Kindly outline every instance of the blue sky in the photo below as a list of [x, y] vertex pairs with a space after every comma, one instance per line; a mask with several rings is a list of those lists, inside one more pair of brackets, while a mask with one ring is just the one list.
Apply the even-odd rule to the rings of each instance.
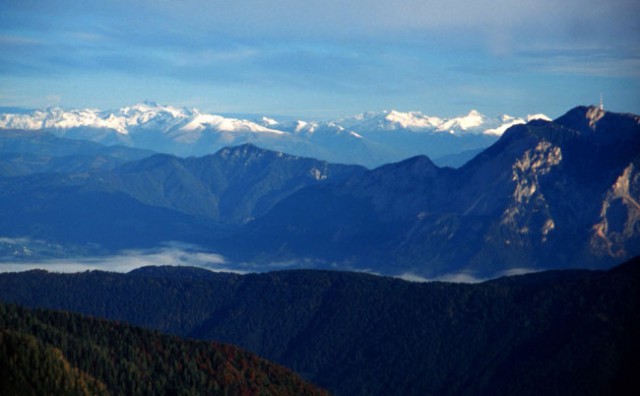
[[320, 119], [386, 109], [417, 110], [431, 115], [455, 116], [476, 108], [487, 115], [543, 113], [556, 117], [578, 104], [596, 104], [602, 91], [608, 110], [640, 113], [640, 5], [637, 0], [476, 0], [321, 0], [253, 0], [57, 1], [3, 0], [0, 9], [0, 106], [42, 107], [53, 106], [113, 109], [145, 100], [221, 113], [255, 113]]

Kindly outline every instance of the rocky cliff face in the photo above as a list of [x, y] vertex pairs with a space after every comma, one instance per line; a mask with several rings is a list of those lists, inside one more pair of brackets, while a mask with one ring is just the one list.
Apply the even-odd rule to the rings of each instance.
[[590, 242], [590, 247], [593, 253], [601, 257], [609, 257], [622, 258], [640, 254], [640, 172], [638, 168], [640, 161], [638, 160], [627, 166], [607, 193], [602, 205], [599, 221], [593, 226]]

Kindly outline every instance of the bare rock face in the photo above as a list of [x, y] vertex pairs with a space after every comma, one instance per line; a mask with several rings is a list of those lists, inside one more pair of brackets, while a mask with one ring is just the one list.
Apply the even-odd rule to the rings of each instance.
[[637, 160], [624, 169], [622, 173], [608, 192], [603, 202], [600, 214], [600, 221], [594, 225], [590, 242], [590, 246], [593, 252], [600, 256], [622, 258], [640, 254], [640, 173]]
[[512, 166], [513, 178], [515, 185], [511, 202], [504, 212], [501, 220], [501, 224], [514, 230], [521, 234], [534, 234], [533, 238], [539, 237], [542, 242], [546, 241], [548, 235], [555, 227], [554, 221], [550, 214], [549, 205], [544, 193], [541, 188], [539, 179], [553, 171], [553, 167], [558, 166], [562, 160], [562, 153], [560, 147], [552, 145], [546, 141], [542, 141], [533, 149], [527, 150], [521, 158]]

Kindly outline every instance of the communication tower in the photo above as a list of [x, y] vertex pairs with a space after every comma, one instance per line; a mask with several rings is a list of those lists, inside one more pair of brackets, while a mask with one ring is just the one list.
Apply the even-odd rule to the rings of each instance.
[[599, 106], [600, 110], [604, 110], [603, 99], [603, 95], [601, 92], [600, 97], [600, 104]]

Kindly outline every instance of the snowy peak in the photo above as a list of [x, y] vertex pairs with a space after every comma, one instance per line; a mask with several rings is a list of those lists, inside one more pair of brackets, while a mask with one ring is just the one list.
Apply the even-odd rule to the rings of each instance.
[[337, 121], [337, 123], [349, 129], [359, 132], [407, 130], [413, 131], [432, 130], [438, 126], [443, 121], [437, 117], [427, 116], [418, 111], [402, 112], [395, 110], [391, 110], [378, 113], [369, 112], [346, 118]]
[[127, 126], [159, 126], [163, 124], [174, 124], [185, 120], [198, 114], [197, 110], [180, 109], [170, 106], [162, 106], [152, 102], [145, 102], [129, 107], [124, 107], [118, 110], [114, 116], [123, 120]]
[[504, 115], [492, 118], [486, 116], [476, 110], [471, 110], [468, 114], [451, 118], [442, 118], [434, 116], [429, 116], [417, 111], [403, 112], [392, 110], [379, 113], [368, 112], [337, 121], [342, 125], [364, 136], [369, 132], [400, 131], [459, 134], [469, 133], [499, 136], [511, 126], [525, 123], [531, 120], [540, 118], [550, 120], [545, 115], [541, 114], [520, 118]]
[[501, 118], [502, 124], [494, 128], [487, 129], [482, 133], [489, 135], [502, 136], [506, 130], [516, 125], [526, 124], [527, 123], [534, 120], [538, 120], [551, 121], [550, 118], [543, 114], [536, 114], [532, 115], [529, 115], [525, 118], [518, 118], [507, 115], [503, 115]]
[[250, 121], [231, 118], [227, 118], [217, 115], [201, 114], [197, 113], [188, 120], [190, 121], [179, 129], [185, 131], [203, 131], [209, 129], [216, 130], [222, 132], [237, 132], [262, 133], [283, 134], [284, 132], [259, 125]]
[[80, 109], [64, 110], [60, 108], [53, 108], [45, 110], [39, 110], [26, 114], [4, 114], [0, 116], [0, 128], [10, 128], [32, 130], [67, 130], [75, 128], [89, 128], [113, 130], [122, 134], [128, 134], [142, 130], [153, 130], [167, 133], [178, 130], [189, 132], [194, 131], [198, 132], [210, 129], [225, 132], [244, 132], [282, 134], [281, 131], [265, 127], [249, 121], [202, 113], [196, 109], [190, 109], [159, 105], [153, 102], [144, 102], [131, 106], [127, 106], [115, 111], [101, 111], [93, 109]]
[[419, 112], [401, 112], [394, 110], [385, 113], [383, 118], [386, 126], [390, 129], [421, 129], [437, 127], [442, 121], [440, 118], [427, 116]]
[[476, 110], [471, 110], [467, 115], [458, 117], [445, 121], [437, 127], [438, 131], [444, 131], [452, 133], [456, 133], [458, 131], [467, 132], [478, 128], [482, 126], [486, 121], [486, 117], [482, 114]]
[[105, 128], [112, 129], [120, 133], [127, 134], [126, 122], [120, 117], [113, 114], [103, 115], [97, 110], [93, 109], [76, 109], [67, 111], [60, 108], [50, 108], [45, 110], [37, 110], [31, 113], [25, 114], [3, 114], [0, 118], [0, 127], [30, 130], [48, 129], [46, 130], [68, 129], [84, 127]]
[[315, 132], [315, 129], [317, 125], [316, 123], [299, 120], [295, 122], [294, 127], [294, 132], [299, 133], [304, 132], [311, 133]]
[[396, 110], [365, 113], [343, 119], [319, 121], [307, 120], [280, 120], [264, 116], [247, 119], [232, 118], [192, 109], [170, 106], [147, 101], [113, 110], [51, 108], [37, 111], [0, 114], [0, 128], [31, 130], [43, 130], [60, 137], [89, 140], [109, 145], [120, 144], [181, 156], [203, 155], [210, 154], [226, 146], [251, 143], [263, 148], [340, 163], [357, 164], [373, 167], [419, 155], [426, 155], [434, 159], [490, 146], [507, 129], [515, 124], [525, 123], [533, 117], [545, 117], [540, 115], [521, 118], [508, 116], [488, 117], [474, 109], [461, 116], [446, 118], [427, 115], [419, 111], [404, 112]]
[[261, 125], [269, 127], [273, 127], [278, 125], [279, 123], [278, 121], [272, 118], [265, 116], [264, 116], [260, 118], [259, 123]]
[[76, 128], [110, 129], [122, 134], [128, 134], [129, 127], [146, 124], [155, 120], [157, 124], [173, 119], [186, 117], [183, 111], [169, 107], [152, 106], [146, 103], [122, 108], [117, 111], [102, 111], [95, 109], [76, 109], [66, 110], [59, 108], [51, 108], [44, 110], [38, 110], [25, 114], [3, 114], [0, 118], [0, 127], [33, 130], [66, 130]]
[[552, 121], [552, 119], [545, 115], [541, 113], [537, 113], [539, 114], [527, 115], [526, 121], [528, 122], [536, 120]]
[[[222, 132], [236, 132], [281, 134], [285, 132], [311, 134], [319, 130], [341, 133], [348, 131], [354, 136], [366, 136], [369, 132], [398, 131], [445, 133], [455, 134], [470, 133], [500, 136], [505, 130], [514, 125], [525, 123], [533, 119], [550, 119], [541, 114], [519, 118], [506, 115], [490, 118], [473, 109], [468, 114], [451, 118], [443, 118], [426, 115], [418, 111], [403, 112], [395, 110], [385, 111], [378, 113], [369, 112], [335, 121], [323, 122], [300, 121], [283, 123], [265, 116], [255, 121], [243, 120], [203, 113], [197, 110], [161, 105], [154, 102], [144, 102], [114, 111], [101, 111], [94, 109], [80, 109], [64, 110], [60, 108], [52, 108], [24, 114], [0, 114], [0, 128], [62, 130], [77, 128], [92, 128], [113, 130], [121, 134], [129, 134], [135, 129], [150, 129], [163, 132], [173, 131], [196, 132], [215, 130]], [[596, 120], [598, 113], [596, 107], [592, 118]]]
[[126, 117], [137, 117], [144, 116], [144, 119], [148, 119], [163, 115], [167, 115], [176, 118], [184, 118], [193, 114], [195, 112], [185, 109], [180, 109], [175, 107], [158, 105], [156, 102], [144, 102], [128, 107], [124, 107], [119, 110], [119, 114]]

